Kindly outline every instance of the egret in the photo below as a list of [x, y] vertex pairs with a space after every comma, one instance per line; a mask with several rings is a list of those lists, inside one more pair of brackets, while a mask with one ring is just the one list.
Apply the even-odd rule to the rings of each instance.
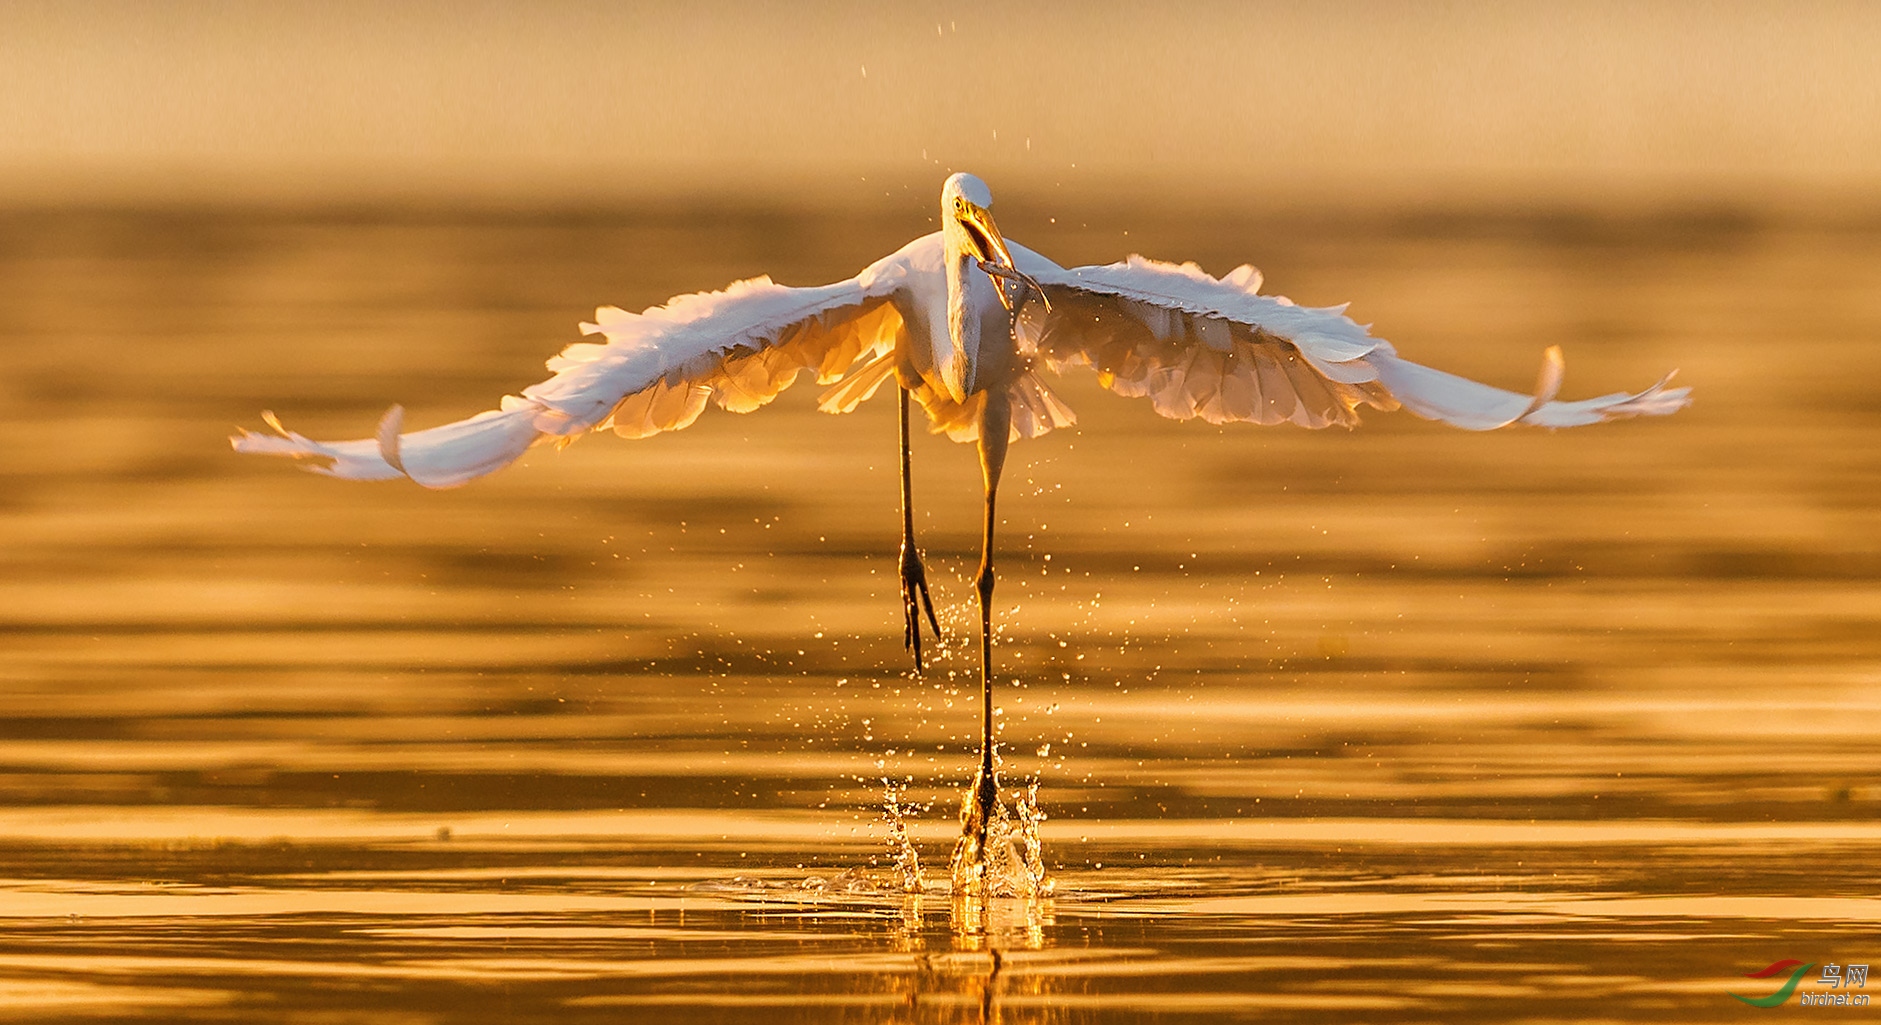
[[980, 617], [981, 746], [975, 781], [964, 800], [954, 868], [981, 861], [998, 796], [994, 759], [992, 613], [996, 497], [1010, 442], [1074, 424], [1074, 415], [1039, 373], [1090, 366], [1101, 386], [1122, 395], [1148, 398], [1157, 413], [1178, 420], [1354, 426], [1359, 406], [1398, 409], [1474, 431], [1523, 424], [1554, 428], [1677, 411], [1688, 403], [1688, 389], [1669, 387], [1671, 373], [1644, 391], [1557, 402], [1563, 366], [1559, 348], [1547, 348], [1537, 388], [1529, 395], [1507, 391], [1401, 359], [1393, 347], [1344, 315], [1344, 307], [1312, 308], [1259, 292], [1261, 276], [1249, 265], [1216, 279], [1192, 263], [1177, 265], [1131, 256], [1121, 263], [1067, 269], [1003, 237], [992, 218], [992, 193], [978, 177], [958, 172], [942, 188], [940, 230], [914, 240], [847, 280], [819, 287], [787, 288], [761, 276], [718, 291], [680, 296], [638, 314], [603, 306], [581, 330], [606, 342], [573, 344], [547, 362], [553, 376], [466, 420], [406, 434], [400, 406], [387, 411], [372, 439], [323, 443], [285, 429], [272, 414], [263, 414], [274, 435], [245, 431], [231, 439], [236, 451], [304, 459], [318, 472], [352, 480], [407, 479], [432, 489], [460, 485], [507, 465], [533, 446], [605, 428], [632, 439], [687, 427], [712, 403], [736, 413], [758, 409], [810, 370], [827, 389], [818, 406], [829, 413], [849, 412], [893, 379], [898, 393], [902, 530], [899, 567], [905, 643], [921, 671], [923, 620], [937, 637], [939, 628], [913, 529], [909, 398], [919, 403], [935, 432], [976, 445], [983, 482], [984, 516], [976, 587]]

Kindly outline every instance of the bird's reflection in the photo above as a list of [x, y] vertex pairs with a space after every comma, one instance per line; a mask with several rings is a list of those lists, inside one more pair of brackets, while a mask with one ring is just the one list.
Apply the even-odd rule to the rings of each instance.
[[[992, 1023], [1005, 1021], [1006, 1002], [1014, 996], [1042, 996], [1045, 976], [1013, 970], [1013, 953], [1045, 950], [1048, 928], [1053, 922], [1050, 897], [991, 898], [975, 894], [950, 896], [947, 909], [949, 931], [944, 939], [932, 933], [916, 934], [923, 921], [923, 896], [911, 895], [902, 907], [905, 949], [915, 955], [915, 971], [908, 976], [906, 1004], [911, 1020]], [[1058, 1008], [1028, 1006], [1026, 1021], [1064, 1020]]]

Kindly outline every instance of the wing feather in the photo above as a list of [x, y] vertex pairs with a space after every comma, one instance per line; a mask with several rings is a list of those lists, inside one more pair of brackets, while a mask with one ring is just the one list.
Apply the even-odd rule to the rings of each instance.
[[1164, 263], [1133, 256], [1117, 264], [1066, 269], [1021, 246], [1011, 244], [1016, 266], [1039, 282], [1049, 303], [1026, 302], [1015, 325], [1022, 351], [1033, 352], [1055, 371], [1089, 365], [1103, 386], [1121, 395], [1149, 398], [1157, 413], [1176, 419], [1202, 418], [1210, 422], [1294, 423], [1308, 428], [1358, 424], [1358, 408], [1399, 409], [1468, 429], [1485, 430], [1520, 423], [1546, 427], [1574, 426], [1612, 419], [1673, 413], [1689, 403], [1689, 389], [1669, 387], [1671, 374], [1644, 391], [1571, 402], [1554, 401], [1561, 371], [1559, 350], [1550, 349], [1535, 393], [1510, 392], [1405, 360], [1390, 345], [1345, 315], [1345, 307], [1312, 308], [1258, 293], [1260, 274], [1247, 265], [1218, 280], [1194, 265]]
[[1217, 389], [1218, 399], [1214, 407], [1202, 409], [1202, 414], [1210, 423], [1219, 424], [1241, 421], [1251, 421], [1256, 418], [1258, 406], [1258, 382], [1251, 359], [1236, 350], [1225, 354], [1223, 362], [1223, 374]]
[[[607, 340], [572, 344], [547, 362], [554, 376], [502, 400], [501, 407], [453, 424], [403, 434], [401, 414], [387, 416], [377, 439], [323, 443], [286, 430], [268, 415], [274, 435], [245, 431], [231, 440], [236, 451], [297, 458], [318, 472], [353, 479], [411, 479], [430, 488], [456, 486], [505, 466], [533, 445], [547, 441], [563, 444], [590, 430], [610, 428], [628, 439], [689, 427], [711, 402], [733, 412], [750, 412], [770, 402], [807, 370], [824, 384], [839, 380], [859, 359], [891, 352], [904, 325], [893, 298], [905, 281], [917, 242], [846, 281], [815, 288], [789, 288], [761, 278], [737, 282], [722, 291], [680, 296], [638, 314], [603, 306], [581, 331]], [[867, 387], [854, 398], [857, 402], [875, 390]]]
[[1261, 423], [1271, 425], [1286, 422], [1292, 418], [1297, 407], [1297, 403], [1289, 376], [1279, 362], [1273, 347], [1262, 346], [1250, 348], [1250, 356], [1254, 360], [1264, 402], [1261, 412]]
[[830, 413], [848, 413], [872, 396], [884, 383], [893, 378], [899, 355], [892, 350], [875, 358], [828, 389], [819, 397], [819, 410]]
[[[1012, 415], [1008, 440], [1031, 439], [1076, 423], [1076, 415], [1032, 367], [1023, 367], [1008, 387]], [[978, 440], [980, 412], [985, 399], [984, 393], [971, 394], [965, 403], [957, 402], [943, 389], [934, 386], [921, 377], [909, 386], [909, 393], [921, 406], [929, 421], [931, 433], [942, 434], [957, 442], [969, 443]]]

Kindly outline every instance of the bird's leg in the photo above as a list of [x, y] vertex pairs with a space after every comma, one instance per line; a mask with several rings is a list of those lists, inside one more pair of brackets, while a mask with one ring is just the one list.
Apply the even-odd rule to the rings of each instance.
[[980, 426], [979, 451], [985, 489], [985, 514], [982, 543], [982, 556], [976, 581], [981, 617], [982, 742], [980, 763], [973, 787], [963, 802], [962, 815], [963, 834], [956, 846], [953, 858], [954, 879], [959, 882], [965, 874], [978, 881], [985, 866], [987, 834], [998, 802], [998, 784], [995, 767], [991, 600], [995, 581], [993, 566], [996, 494], [1009, 442], [1010, 407], [1002, 388], [997, 395], [987, 391]]
[[940, 633], [922, 563], [915, 546], [912, 501], [909, 410], [909, 397], [906, 387], [898, 387], [900, 398], [899, 425], [901, 498], [903, 533], [900, 555], [901, 588], [905, 619], [904, 645], [912, 650], [916, 672], [923, 670], [920, 623], [923, 610], [937, 640]]

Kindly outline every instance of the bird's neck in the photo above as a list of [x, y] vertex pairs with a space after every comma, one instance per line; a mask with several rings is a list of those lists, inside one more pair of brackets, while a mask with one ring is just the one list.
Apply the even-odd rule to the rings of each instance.
[[945, 267], [946, 277], [950, 333], [957, 341], [961, 338], [960, 330], [965, 313], [971, 306], [971, 292], [973, 276], [982, 274], [974, 264], [974, 258], [966, 251], [949, 252]]
[[1011, 315], [1000, 300], [997, 285], [977, 264], [970, 252], [950, 253], [946, 268], [948, 299], [948, 333], [964, 369], [963, 390], [969, 394], [1003, 385], [1010, 360]]

